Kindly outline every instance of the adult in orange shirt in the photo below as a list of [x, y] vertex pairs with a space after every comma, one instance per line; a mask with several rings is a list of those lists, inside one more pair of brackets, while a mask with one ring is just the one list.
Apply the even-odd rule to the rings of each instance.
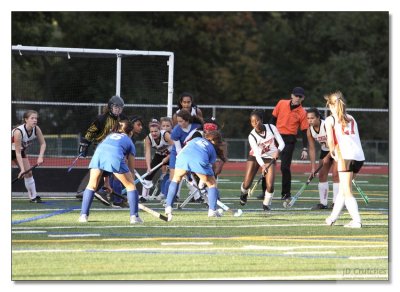
[[305, 96], [305, 92], [303, 88], [299, 87], [295, 87], [292, 92], [290, 101], [283, 99], [278, 102], [273, 111], [270, 123], [275, 124], [285, 143], [285, 146], [283, 150], [280, 154], [281, 164], [282, 182], [281, 199], [289, 202], [291, 198], [291, 166], [292, 158], [295, 147], [297, 133], [298, 132], [299, 127], [302, 133], [302, 139], [303, 149], [301, 153], [301, 159], [304, 160], [308, 158], [308, 149], [307, 130], [309, 126], [308, 124], [306, 111], [302, 106]]

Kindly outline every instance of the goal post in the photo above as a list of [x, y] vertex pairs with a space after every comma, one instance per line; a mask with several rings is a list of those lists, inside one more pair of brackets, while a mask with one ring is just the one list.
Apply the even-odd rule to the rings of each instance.
[[[147, 124], [153, 117], [158, 119], [164, 116], [172, 117], [173, 107], [174, 53], [166, 51], [151, 51], [107, 49], [52, 47], [12, 45], [12, 126], [20, 124], [23, 112], [31, 108], [39, 112], [39, 125], [46, 136], [59, 138], [47, 141], [46, 157], [66, 157], [68, 161], [60, 164], [67, 164], [71, 157], [77, 156], [77, 139], [65, 138], [84, 133], [90, 124], [102, 110], [112, 95], [119, 95], [125, 100], [125, 107], [123, 113], [129, 117], [138, 115], [142, 117], [144, 122], [143, 134], [147, 132]], [[140, 145], [143, 137], [138, 137], [138, 157], [143, 157], [143, 149]]]

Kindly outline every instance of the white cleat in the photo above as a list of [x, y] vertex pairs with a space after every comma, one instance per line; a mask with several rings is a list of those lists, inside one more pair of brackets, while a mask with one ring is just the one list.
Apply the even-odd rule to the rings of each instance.
[[359, 222], [351, 221], [347, 224], [343, 226], [346, 228], [361, 228], [362, 226], [363, 225]]
[[325, 221], [326, 225], [331, 226], [333, 226], [335, 222], [336, 221], [332, 221], [330, 218], [330, 217], [326, 218]]
[[167, 220], [168, 222], [172, 221], [173, 216], [170, 212], [168, 215], [167, 213]]
[[138, 216], [134, 216], [134, 215], [130, 217], [130, 223], [133, 224], [142, 224], [144, 221]]
[[78, 220], [78, 222], [83, 223], [87, 223], [88, 221], [88, 216], [86, 214], [82, 214], [82, 216], [81, 214]]
[[165, 215], [167, 216], [168, 220], [168, 222], [172, 221], [172, 216], [173, 218], [172, 213], [172, 208], [171, 206], [167, 206], [166, 208], [165, 206]]
[[218, 210], [214, 210], [210, 209], [208, 211], [208, 217], [222, 217], [222, 212], [221, 214]]

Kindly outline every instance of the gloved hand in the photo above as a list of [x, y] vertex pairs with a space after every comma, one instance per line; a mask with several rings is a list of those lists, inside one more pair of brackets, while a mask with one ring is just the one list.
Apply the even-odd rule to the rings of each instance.
[[86, 157], [88, 152], [88, 148], [90, 144], [90, 142], [84, 138], [81, 138], [80, 145], [79, 143], [79, 147], [78, 151], [80, 155], [81, 153], [81, 157]]

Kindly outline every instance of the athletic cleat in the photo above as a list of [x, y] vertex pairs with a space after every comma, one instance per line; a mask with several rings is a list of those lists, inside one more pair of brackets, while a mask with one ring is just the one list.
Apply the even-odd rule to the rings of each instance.
[[248, 194], [245, 194], [241, 193], [240, 199], [240, 203], [242, 206], [246, 205], [248, 196]]
[[353, 221], [351, 221], [347, 224], [344, 225], [345, 228], [361, 228], [362, 226], [363, 225], [359, 222], [356, 222], [352, 220]]
[[141, 196], [140, 198], [139, 196], [139, 202], [142, 203], [148, 202], [147, 201], [147, 199]]
[[172, 217], [173, 218], [172, 214], [168, 214], [167, 216], [167, 220], [168, 222], [172, 221]]
[[327, 208], [332, 209], [334, 208], [334, 203], [331, 203], [329, 207]]
[[328, 209], [328, 206], [324, 205], [320, 203], [318, 203], [318, 204], [312, 207], [311, 210], [317, 210]]
[[268, 205], [264, 205], [263, 203], [263, 210], [267, 212], [267, 211], [271, 211], [271, 209]]
[[161, 200], [165, 200], [166, 196], [165, 195], [160, 193], [156, 198], [156, 200], [163, 201]]
[[142, 224], [144, 221], [138, 216], [130, 216], [130, 223], [133, 224]]
[[43, 203], [43, 202], [40, 197], [41, 196], [37, 196], [29, 201], [32, 203]]
[[129, 208], [129, 206], [128, 202], [124, 201], [120, 201], [122, 202], [113, 202], [111, 206], [115, 208]]
[[282, 194], [281, 200], [283, 200], [289, 202], [291, 201], [291, 194], [290, 193], [288, 194]]
[[222, 217], [222, 212], [221, 214], [218, 210], [214, 210], [210, 209], [208, 211], [208, 217]]
[[190, 201], [190, 202], [195, 203], [204, 203], [204, 199], [201, 197], [200, 197], [196, 199], [194, 199], [194, 196]]
[[78, 220], [78, 222], [83, 223], [87, 223], [88, 221], [88, 216], [86, 214], [82, 214], [82, 216], [81, 214]]
[[330, 217], [326, 218], [325, 221], [326, 225], [331, 226], [333, 226], [335, 222], [336, 221], [332, 221], [330, 218]]
[[103, 188], [98, 191], [94, 193], [94, 196], [101, 202], [105, 205], [107, 206], [111, 206], [110, 197], [106, 190]]
[[76, 194], [76, 198], [80, 200], [81, 202], [83, 198], [83, 192], [81, 192]]

